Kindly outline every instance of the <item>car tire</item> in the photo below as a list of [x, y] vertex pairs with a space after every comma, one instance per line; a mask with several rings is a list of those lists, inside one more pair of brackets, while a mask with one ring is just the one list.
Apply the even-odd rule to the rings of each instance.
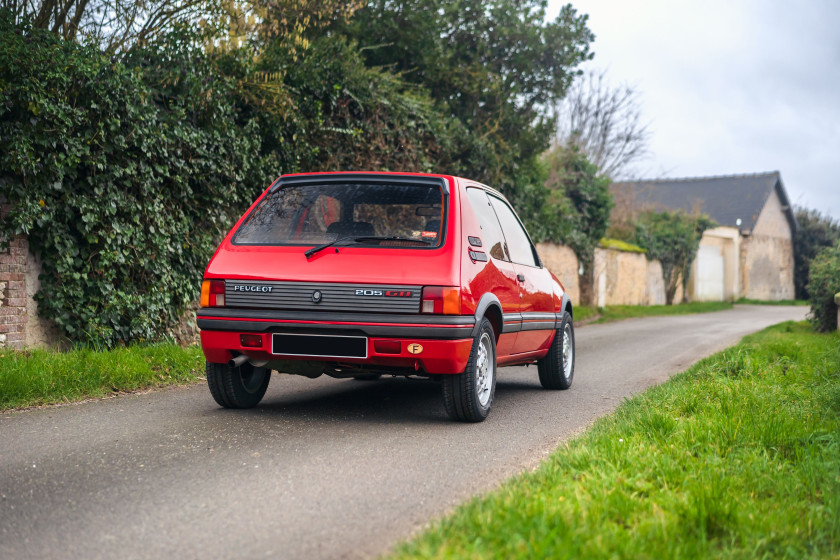
[[479, 422], [485, 420], [489, 413], [494, 396], [496, 383], [496, 356], [495, 335], [490, 321], [483, 317], [474, 339], [468, 363], [464, 372], [460, 374], [442, 376], [444, 406], [448, 415], [454, 420], [469, 422]]
[[267, 389], [270, 379], [271, 370], [246, 363], [238, 367], [231, 367], [225, 364], [206, 362], [206, 377], [210, 391], [215, 401], [224, 408], [244, 409], [254, 407], [261, 401]]
[[564, 312], [560, 327], [556, 332], [554, 339], [547, 355], [542, 359], [538, 361], [538, 368], [540, 383], [545, 389], [556, 390], [568, 390], [572, 384], [574, 373], [575, 345], [574, 330], [572, 318], [568, 312]]

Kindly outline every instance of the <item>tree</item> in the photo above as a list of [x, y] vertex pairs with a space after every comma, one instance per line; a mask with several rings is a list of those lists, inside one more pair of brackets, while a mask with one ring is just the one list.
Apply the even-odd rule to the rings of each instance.
[[206, 47], [237, 48], [245, 44], [262, 45], [277, 38], [284, 40], [290, 51], [296, 54], [307, 49], [312, 31], [349, 16], [362, 4], [360, 0], [75, 0], [0, 0], [0, 8], [10, 9], [16, 16], [17, 25], [31, 21], [33, 28], [51, 31], [68, 40], [92, 40], [109, 52], [122, 52], [132, 47], [164, 36], [179, 27], [186, 28], [195, 36], [203, 36]]
[[835, 295], [840, 293], [840, 240], [835, 245], [823, 248], [813, 259], [809, 270], [809, 277], [808, 290], [810, 295], [811, 311], [809, 319], [818, 332], [829, 332], [837, 329], [837, 311], [838, 307], [834, 299]]
[[840, 239], [840, 222], [833, 220], [829, 215], [822, 215], [819, 211], [798, 206], [795, 210], [795, 214], [799, 227], [794, 236], [794, 258], [795, 262], [794, 277], [796, 299], [808, 299], [810, 295], [808, 289], [809, 270], [813, 259], [823, 249], [831, 246]]
[[684, 286], [690, 272], [690, 267], [696, 256], [703, 231], [715, 226], [714, 222], [703, 214], [690, 215], [681, 210], [665, 211], [646, 211], [640, 214], [636, 223], [635, 243], [647, 250], [648, 260], [659, 260], [662, 267], [663, 279], [665, 283], [667, 305], [672, 305], [677, 288], [682, 281]]
[[546, 22], [546, 0], [465, 0], [458, 2], [443, 0], [372, 0], [338, 31], [359, 42], [368, 65], [391, 67], [408, 81], [424, 86], [443, 110], [469, 132], [457, 140], [458, 167], [449, 171], [482, 181], [510, 195], [524, 186], [522, 176], [531, 176], [554, 131], [554, 121], [545, 109], [562, 98], [573, 79], [577, 65], [591, 57], [589, 46], [594, 37], [586, 25], [588, 16], [578, 14], [571, 5], [564, 6], [554, 21]]
[[171, 31], [177, 25], [188, 22], [196, 24], [203, 18], [213, 21], [223, 10], [222, 0], [1, 0], [3, 8], [11, 9], [16, 15], [16, 24], [31, 21], [33, 28], [47, 30], [69, 40], [93, 40], [108, 51], [119, 51], [132, 44], [145, 41]]
[[[297, 55], [290, 53], [283, 42], [273, 42], [264, 50], [255, 66], [239, 80], [248, 87], [243, 88], [243, 111], [255, 113], [260, 121], [262, 152], [277, 161], [277, 169], [286, 172], [302, 171], [363, 169], [401, 171], [435, 171], [452, 159], [449, 138], [466, 132], [456, 128], [446, 116], [439, 111], [425, 90], [405, 81], [387, 69], [367, 67], [355, 45], [340, 35], [327, 35], [312, 39], [306, 50]], [[275, 73], [278, 68], [284, 68], [276, 84], [283, 89], [277, 98], [272, 97], [273, 91], [252, 90], [253, 76]], [[265, 105], [288, 96], [288, 106], [276, 108]]]
[[[542, 212], [541, 217], [558, 236], [551, 241], [562, 242], [574, 251], [579, 263], [579, 280], [581, 303], [587, 305], [593, 304], [594, 268], [595, 249], [608, 228], [610, 212], [613, 204], [609, 191], [610, 179], [599, 174], [596, 166], [590, 162], [576, 145], [557, 147], [545, 154], [543, 160], [548, 169], [548, 178], [545, 184], [548, 213]], [[565, 203], [557, 201], [561, 196]]]
[[650, 133], [642, 120], [638, 93], [628, 85], [613, 87], [606, 81], [605, 72], [593, 70], [578, 77], [557, 107], [558, 119], [558, 144], [575, 144], [599, 170], [601, 174], [614, 179], [628, 174], [631, 165], [643, 158], [648, 152]]

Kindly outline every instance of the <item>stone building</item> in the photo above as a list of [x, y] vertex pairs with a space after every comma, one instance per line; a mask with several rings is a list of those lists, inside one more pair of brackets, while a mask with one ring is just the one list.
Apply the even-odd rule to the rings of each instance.
[[742, 297], [759, 300], [782, 300], [794, 298], [794, 273], [793, 238], [798, 226], [779, 172], [775, 171], [757, 174], [640, 181], [615, 183], [611, 188], [620, 205], [633, 207], [634, 211], [649, 209], [681, 209], [689, 213], [705, 213], [719, 225], [704, 232], [687, 287], [689, 298], [696, 301], [714, 301], [733, 300]]

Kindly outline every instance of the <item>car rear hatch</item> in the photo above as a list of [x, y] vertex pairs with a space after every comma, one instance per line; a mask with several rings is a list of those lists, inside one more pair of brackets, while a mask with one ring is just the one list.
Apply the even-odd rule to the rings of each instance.
[[340, 173], [291, 176], [281, 178], [237, 225], [212, 260], [205, 277], [224, 279], [225, 307], [352, 312], [418, 313], [423, 285], [457, 285], [459, 260], [450, 240], [459, 227], [450, 210], [450, 183], [445, 177], [433, 176]]

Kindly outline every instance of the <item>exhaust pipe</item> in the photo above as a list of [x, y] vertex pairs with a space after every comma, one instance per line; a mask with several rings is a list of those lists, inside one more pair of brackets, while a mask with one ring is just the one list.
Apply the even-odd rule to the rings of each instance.
[[229, 368], [237, 368], [248, 362], [249, 359], [247, 355], [241, 354], [231, 359], [228, 363]]
[[261, 361], [251, 361], [247, 355], [241, 354], [228, 361], [228, 366], [231, 368], [238, 368], [246, 363], [250, 363], [253, 367], [261, 367], [265, 366], [268, 362], [267, 360]]

